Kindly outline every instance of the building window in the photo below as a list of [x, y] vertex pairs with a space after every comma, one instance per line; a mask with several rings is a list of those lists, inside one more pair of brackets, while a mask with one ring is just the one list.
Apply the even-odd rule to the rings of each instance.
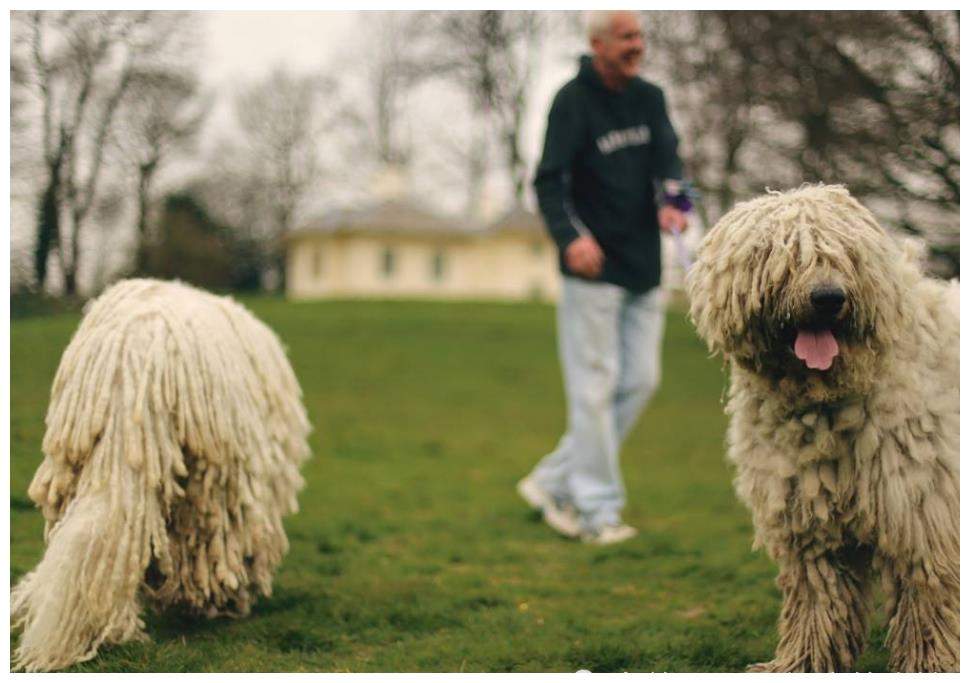
[[394, 273], [396, 264], [395, 251], [390, 247], [385, 247], [382, 253], [381, 260], [381, 272], [384, 278], [388, 279], [392, 277]]
[[439, 249], [434, 252], [431, 261], [431, 277], [433, 281], [437, 282], [444, 281], [446, 269], [446, 260], [444, 251]]
[[314, 280], [319, 280], [323, 276], [324, 268], [324, 248], [322, 244], [317, 244], [313, 246], [311, 265], [312, 273]]

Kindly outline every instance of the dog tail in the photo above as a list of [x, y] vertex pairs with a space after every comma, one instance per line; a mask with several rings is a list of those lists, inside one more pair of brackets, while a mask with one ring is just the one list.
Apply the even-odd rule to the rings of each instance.
[[23, 628], [18, 647], [12, 659], [13, 668], [29, 671], [47, 671], [62, 668], [94, 657], [102, 643], [113, 643], [145, 638], [136, 595], [142, 571], [141, 562], [148, 549], [148, 543], [127, 520], [111, 515], [110, 493], [104, 488], [99, 491], [81, 494], [72, 500], [60, 521], [51, 529], [45, 554], [38, 566], [21, 580], [11, 593], [11, 625]]
[[28, 489], [28, 496], [40, 507], [45, 519], [46, 552], [38, 565], [11, 592], [11, 627], [23, 629], [13, 659], [14, 668], [35, 671], [57, 670], [94, 657], [100, 646], [145, 638], [138, 593], [150, 561], [170, 572], [171, 562], [164, 515], [165, 492], [178, 492], [177, 474], [186, 475], [181, 452], [167, 423], [172, 421], [161, 402], [164, 392], [148, 381], [159, 374], [153, 354], [164, 340], [162, 319], [145, 313], [139, 319], [122, 318], [118, 324], [103, 326], [98, 321], [121, 308], [116, 303], [108, 310], [100, 300], [88, 313], [63, 356], [53, 384], [42, 449], [46, 455]]

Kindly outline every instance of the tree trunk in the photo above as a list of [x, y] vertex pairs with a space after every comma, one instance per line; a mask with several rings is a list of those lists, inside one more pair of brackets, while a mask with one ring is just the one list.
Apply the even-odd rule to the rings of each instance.
[[[508, 168], [509, 176], [513, 183], [514, 194], [513, 199], [516, 207], [522, 207], [524, 203], [525, 187], [525, 174], [524, 163], [520, 153], [518, 142], [518, 120], [516, 120], [516, 125], [506, 131], [506, 147]], [[517, 114], [516, 119], [520, 118]]]
[[59, 228], [60, 160], [50, 168], [48, 182], [38, 201], [37, 241], [35, 246], [34, 263], [34, 272], [37, 289], [42, 292], [46, 283], [48, 258], [52, 249], [58, 241], [60, 233]]
[[466, 199], [466, 212], [473, 215], [478, 216], [482, 212], [483, 190], [483, 184], [487, 170], [487, 145], [484, 136], [476, 136], [471, 142], [467, 159], [468, 167], [468, 193]]
[[[83, 214], [76, 210], [72, 214], [71, 240], [69, 248], [70, 258], [64, 258], [65, 249], [61, 248], [64, 279], [64, 295], [69, 298], [74, 298], [77, 294], [77, 274], [80, 257], [80, 243], [81, 223], [83, 220]], [[63, 247], [63, 240], [60, 245]]]
[[64, 275], [64, 295], [68, 298], [74, 298], [77, 292], [76, 277], [76, 268], [72, 265], [67, 270]]
[[135, 273], [141, 275], [147, 273], [149, 250], [148, 219], [151, 186], [156, 166], [155, 160], [139, 166], [137, 230], [138, 242], [136, 249]]
[[277, 215], [277, 227], [275, 239], [273, 241], [271, 260], [272, 267], [276, 270], [277, 277], [276, 284], [276, 291], [285, 294], [286, 290], [286, 239], [293, 214], [293, 212], [285, 206], [281, 206], [278, 210]]
[[286, 275], [286, 249], [281, 245], [277, 247], [274, 260], [276, 269], [278, 274], [277, 283], [277, 289], [279, 293], [284, 294], [286, 293], [286, 283], [287, 279]]

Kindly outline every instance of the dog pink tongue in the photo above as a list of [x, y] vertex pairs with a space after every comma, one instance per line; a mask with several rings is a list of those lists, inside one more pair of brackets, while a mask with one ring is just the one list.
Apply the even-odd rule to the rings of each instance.
[[825, 370], [829, 369], [839, 352], [838, 344], [830, 330], [813, 331], [805, 330], [799, 330], [795, 343], [794, 349], [797, 357], [805, 362], [807, 366], [812, 369]]

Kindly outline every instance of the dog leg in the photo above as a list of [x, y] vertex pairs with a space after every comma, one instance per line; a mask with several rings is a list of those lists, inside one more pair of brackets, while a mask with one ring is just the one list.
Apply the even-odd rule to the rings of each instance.
[[894, 561], [887, 562], [884, 575], [889, 601], [888, 605], [890, 616], [887, 645], [890, 650], [890, 669], [899, 672], [959, 672], [959, 573], [958, 564], [949, 563], [943, 567], [924, 561], [917, 563]]
[[[887, 638], [891, 670], [908, 672], [955, 671], [959, 670], [959, 594], [960, 590], [959, 481], [955, 466], [942, 466], [946, 461], [941, 458], [933, 465], [935, 476], [931, 479], [909, 461], [896, 458], [910, 467], [900, 473], [886, 472], [881, 478], [886, 488], [881, 494], [883, 516], [880, 520], [881, 535], [876, 560], [881, 570], [888, 601], [889, 625]], [[926, 455], [917, 442], [909, 445], [906, 452]], [[892, 460], [883, 457], [882, 462], [892, 464]]]
[[754, 672], [829, 672], [850, 670], [863, 648], [868, 630], [868, 580], [871, 552], [861, 547], [813, 555], [809, 549], [783, 559], [777, 582], [783, 593], [783, 604], [779, 624], [780, 640], [773, 660], [753, 665], [747, 670]]

